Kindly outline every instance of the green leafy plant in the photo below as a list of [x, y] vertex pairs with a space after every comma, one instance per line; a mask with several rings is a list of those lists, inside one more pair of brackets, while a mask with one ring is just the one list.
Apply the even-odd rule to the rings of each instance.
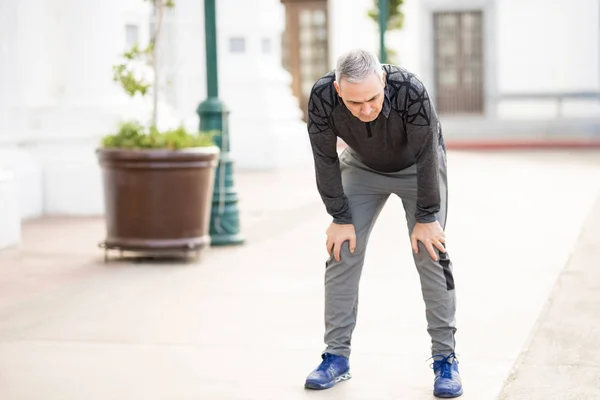
[[[129, 50], [123, 53], [121, 62], [112, 66], [113, 72], [113, 81], [119, 83], [125, 93], [132, 97], [137, 95], [146, 96], [151, 92], [153, 100], [151, 120], [148, 127], [137, 121], [127, 121], [120, 124], [117, 133], [106, 135], [102, 140], [102, 146], [106, 148], [147, 149], [169, 149], [173, 150], [191, 147], [204, 147], [214, 145], [214, 132], [189, 132], [182, 126], [160, 132], [157, 127], [159, 82], [159, 68], [157, 44], [161, 35], [161, 30], [165, 12], [175, 6], [174, 0], [144, 0], [152, 2], [155, 13], [155, 22], [150, 41], [145, 47], [141, 47], [137, 44], [133, 45]], [[142, 77], [137, 77], [130, 67], [133, 62], [150, 65], [154, 73], [154, 82], [149, 82]]]
[[[388, 0], [388, 8], [387, 13], [388, 17], [386, 27], [386, 31], [399, 30], [403, 28], [405, 19], [402, 11], [402, 7], [404, 3], [404, 0]], [[374, 3], [372, 8], [368, 11], [367, 15], [379, 25], [379, 0], [373, 0]], [[397, 54], [394, 50], [390, 49], [386, 45], [387, 61], [389, 63], [396, 63]]]
[[[128, 51], [123, 54], [123, 62], [113, 65], [113, 81], [120, 83], [126, 93], [132, 97], [138, 93], [144, 97], [152, 86], [153, 85], [143, 79], [144, 78], [136, 78], [133, 72], [128, 68], [128, 64], [130, 61], [141, 60], [144, 58], [150, 58], [154, 57], [154, 45], [152, 44], [148, 45], [145, 49], [141, 50], [136, 43], [129, 51]], [[157, 87], [157, 78], [155, 73], [155, 87]], [[153, 94], [156, 98], [157, 93]]]
[[103, 147], [108, 148], [137, 149], [162, 149], [175, 150], [192, 147], [199, 147], [212, 146], [214, 143], [213, 139], [215, 132], [208, 132], [192, 133], [188, 132], [181, 126], [177, 128], [163, 131], [160, 131], [153, 126], [147, 127], [136, 121], [128, 121], [121, 124], [117, 133], [105, 136], [102, 141]]

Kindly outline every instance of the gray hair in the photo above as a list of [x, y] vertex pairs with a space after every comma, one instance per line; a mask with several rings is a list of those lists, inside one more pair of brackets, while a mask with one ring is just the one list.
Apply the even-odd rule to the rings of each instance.
[[342, 78], [349, 82], [356, 83], [363, 81], [369, 74], [373, 73], [379, 76], [383, 73], [382, 65], [376, 56], [371, 52], [361, 49], [356, 49], [347, 52], [338, 58], [335, 74], [335, 80], [339, 83]]

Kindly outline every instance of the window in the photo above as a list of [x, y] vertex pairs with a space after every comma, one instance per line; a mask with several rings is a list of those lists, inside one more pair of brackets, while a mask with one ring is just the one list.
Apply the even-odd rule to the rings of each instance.
[[310, 91], [316, 80], [328, 71], [326, 18], [324, 9], [318, 8], [312, 9], [304, 9], [300, 11], [299, 20], [299, 26], [300, 74], [302, 94], [308, 98]]
[[444, 12], [434, 13], [434, 31], [436, 105], [440, 114], [482, 114], [484, 109], [484, 73], [482, 11], [468, 11], [466, 12]]
[[232, 53], [244, 53], [245, 51], [246, 44], [245, 39], [244, 37], [233, 37], [229, 39], [229, 51]]
[[261, 41], [261, 49], [263, 54], [270, 54], [272, 50], [271, 41], [269, 38], [262, 38]]
[[137, 25], [127, 24], [125, 27], [126, 38], [125, 43], [126, 41], [126, 49], [129, 50], [135, 45], [139, 44], [139, 28]]

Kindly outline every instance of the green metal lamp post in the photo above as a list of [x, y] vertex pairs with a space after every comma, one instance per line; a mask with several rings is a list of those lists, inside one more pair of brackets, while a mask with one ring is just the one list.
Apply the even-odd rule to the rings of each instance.
[[215, 246], [244, 244], [244, 239], [240, 233], [239, 212], [237, 207], [238, 199], [234, 185], [233, 170], [233, 162], [230, 156], [230, 145], [228, 121], [229, 110], [225, 106], [218, 98], [218, 80], [216, 18], [216, 11], [215, 0], [204, 0], [205, 12], [206, 73], [207, 89], [207, 99], [200, 103], [197, 109], [197, 113], [200, 118], [200, 131], [214, 131], [218, 132], [214, 140], [221, 151], [218, 166], [216, 171], [209, 233], [211, 237], [211, 245]]
[[388, 12], [388, 0], [379, 0], [379, 27], [380, 39], [380, 63], [387, 63], [387, 54], [385, 44], [385, 33], [387, 28]]

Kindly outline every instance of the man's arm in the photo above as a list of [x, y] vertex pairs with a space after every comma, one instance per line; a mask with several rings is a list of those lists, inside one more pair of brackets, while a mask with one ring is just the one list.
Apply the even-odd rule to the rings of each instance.
[[323, 85], [315, 85], [311, 92], [308, 105], [308, 117], [307, 126], [314, 160], [317, 188], [328, 213], [333, 217], [333, 222], [337, 224], [351, 224], [352, 220], [348, 205], [348, 200], [343, 191], [337, 148], [337, 137], [330, 126], [328, 115], [333, 105], [333, 99], [326, 98], [331, 90]]
[[424, 86], [416, 77], [412, 76], [408, 96], [406, 119], [406, 127], [408, 142], [414, 152], [417, 166], [417, 178], [418, 179], [416, 221], [420, 223], [434, 222], [440, 209], [439, 162], [439, 128], [438, 119], [435, 110], [431, 104], [429, 96]]

